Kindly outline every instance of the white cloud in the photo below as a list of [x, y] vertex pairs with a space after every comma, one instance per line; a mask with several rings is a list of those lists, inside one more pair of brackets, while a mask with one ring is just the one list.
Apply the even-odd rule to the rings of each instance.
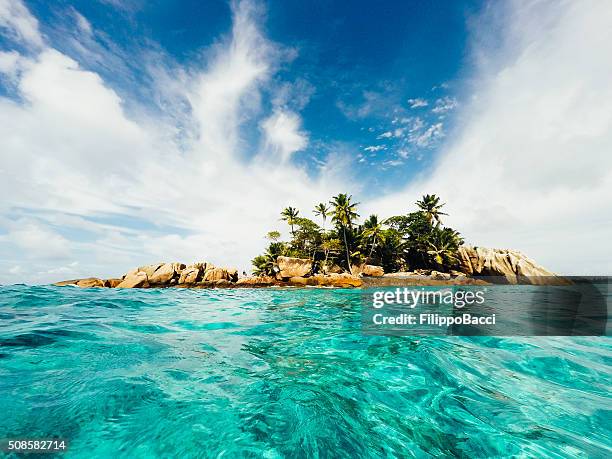
[[54, 260], [67, 258], [70, 254], [70, 245], [67, 239], [32, 220], [25, 219], [21, 219], [12, 223], [8, 226], [9, 231], [7, 234], [0, 236], [0, 242], [6, 242], [11, 243], [21, 250], [21, 253], [27, 257], [33, 257], [37, 259], [50, 259]]
[[391, 131], [386, 131], [378, 136], [377, 139], [382, 139], [389, 138], [393, 137], [393, 132]]
[[445, 97], [437, 99], [434, 107], [431, 111], [436, 114], [441, 115], [446, 113], [456, 108], [458, 104], [457, 100], [452, 97], [445, 96]]
[[612, 210], [612, 88], [609, 77], [612, 73], [612, 42], [609, 38], [609, 26], [612, 22], [612, 2], [512, 2], [498, 24], [492, 24], [489, 17], [480, 21], [480, 29], [496, 34], [497, 40], [478, 34], [474, 48], [478, 63], [478, 72], [474, 77], [473, 102], [460, 113], [461, 122], [435, 168], [403, 191], [369, 204], [380, 212], [390, 214], [401, 210], [423, 193], [437, 193], [447, 202], [448, 223], [461, 230], [469, 242], [491, 247], [511, 247], [521, 250], [545, 266], [560, 273], [605, 274], [612, 272], [612, 245], [609, 241]]
[[[124, 100], [96, 73], [83, 70], [76, 61], [46, 45], [38, 55], [25, 59], [15, 87], [24, 103], [0, 97], [0, 194], [11, 197], [0, 204], [0, 282], [58, 280], [56, 257], [62, 256], [78, 262], [70, 275], [120, 275], [132, 267], [160, 260], [209, 261], [250, 269], [250, 259], [262, 250], [270, 225], [286, 231], [277, 213], [286, 205], [295, 205], [307, 213], [313, 203], [350, 188], [346, 180], [353, 152], [333, 149], [315, 179], [286, 159], [307, 145], [307, 134], [302, 131], [299, 114], [277, 108], [270, 115], [263, 114], [259, 101], [260, 93], [283, 57], [278, 48], [263, 37], [257, 27], [259, 11], [249, 2], [234, 4], [234, 22], [231, 36], [208, 55], [205, 70], [182, 75], [182, 95], [190, 101], [196, 136], [185, 146], [174, 142], [176, 128], [161, 119], [139, 116], [137, 110], [127, 114]], [[243, 125], [264, 115], [265, 143], [261, 152], [253, 151], [243, 137]], [[36, 216], [36, 228], [14, 217], [25, 213]], [[8, 270], [17, 264], [25, 269], [18, 275]], [[51, 242], [46, 253], [37, 250], [44, 241]], [[135, 223], [125, 225], [125, 218]]]
[[0, 73], [7, 75], [11, 78], [15, 76], [16, 72], [18, 71], [20, 59], [20, 54], [15, 51], [4, 52], [0, 51]]
[[36, 47], [40, 47], [44, 44], [38, 28], [38, 21], [30, 13], [21, 0], [0, 0], [0, 33], [5, 32], [12, 38], [16, 39], [22, 43]]
[[424, 131], [419, 131], [420, 127], [418, 128], [414, 128], [410, 131], [410, 135], [408, 137], [409, 142], [413, 143], [419, 147], [425, 148], [430, 146], [436, 142], [445, 135], [444, 132], [442, 123], [437, 123], [430, 126]]
[[75, 19], [77, 25], [81, 31], [88, 35], [92, 35], [93, 31], [92, 27], [89, 21], [81, 14], [77, 11], [73, 9], [73, 12]]
[[424, 99], [420, 98], [417, 98], [413, 99], [409, 99], [408, 102], [410, 106], [410, 108], [414, 109], [417, 108], [424, 107], [428, 106], [428, 101]]
[[303, 150], [307, 146], [308, 140], [306, 134], [301, 131], [301, 119], [297, 114], [290, 112], [279, 111], [263, 121], [262, 126], [265, 136], [266, 147], [275, 154], [279, 155], [282, 162], [288, 161], [293, 153]]
[[370, 152], [374, 153], [386, 149], [386, 146], [382, 145], [377, 145], [375, 146], [369, 146], [364, 148], [364, 150]]

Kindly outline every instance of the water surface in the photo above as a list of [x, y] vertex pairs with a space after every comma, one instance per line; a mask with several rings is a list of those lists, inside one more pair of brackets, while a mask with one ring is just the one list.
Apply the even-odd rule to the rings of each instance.
[[611, 387], [612, 341], [608, 338], [538, 338], [365, 336], [361, 333], [360, 292], [355, 290], [285, 289], [187, 290], [129, 290], [7, 286], [0, 288], [0, 438], [66, 437], [71, 449], [61, 457], [423, 457], [442, 455], [476, 457], [506, 456], [569, 457], [611, 457]]

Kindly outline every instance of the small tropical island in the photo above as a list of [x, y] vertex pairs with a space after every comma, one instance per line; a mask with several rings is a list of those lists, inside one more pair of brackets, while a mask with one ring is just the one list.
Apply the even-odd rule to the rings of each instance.
[[269, 244], [263, 253], [252, 260], [253, 276], [240, 276], [236, 268], [219, 267], [206, 262], [187, 264], [177, 262], [152, 264], [135, 268], [120, 277], [108, 279], [94, 277], [56, 282], [57, 286], [125, 288], [210, 288], [282, 286], [347, 287], [398, 285], [466, 285], [493, 281], [500, 283], [543, 283], [556, 276], [518, 251], [466, 246], [460, 232], [443, 224], [444, 204], [437, 195], [427, 194], [417, 201], [415, 211], [382, 219], [373, 213], [359, 224], [358, 204], [349, 194], [339, 193], [327, 203], [317, 203], [312, 212], [320, 222], [302, 216], [299, 209], [290, 206], [282, 210], [280, 217], [289, 227], [290, 240], [282, 242], [280, 231], [270, 231], [266, 236]]

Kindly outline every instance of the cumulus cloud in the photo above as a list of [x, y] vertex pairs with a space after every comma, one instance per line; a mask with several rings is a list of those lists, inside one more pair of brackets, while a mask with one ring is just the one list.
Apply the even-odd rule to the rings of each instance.
[[[77, 61], [43, 42], [41, 50], [30, 55], [11, 55], [22, 63], [16, 82], [16, 99], [0, 97], [0, 193], [11, 198], [0, 202], [0, 282], [28, 281], [33, 282], [54, 281], [59, 277], [58, 266], [70, 267], [71, 276], [119, 275], [131, 267], [160, 260], [209, 261], [250, 269], [250, 259], [262, 249], [266, 232], [275, 224], [284, 229], [277, 213], [283, 206], [292, 205], [305, 209], [348, 187], [345, 178], [349, 155], [332, 150], [314, 178], [287, 159], [307, 144], [307, 133], [302, 131], [299, 113], [277, 108], [270, 114], [264, 113], [260, 100], [264, 86], [268, 84], [283, 55], [278, 46], [264, 38], [258, 27], [261, 11], [251, 2], [234, 3], [232, 33], [207, 54], [199, 69], [194, 68], [182, 75], [180, 96], [189, 102], [189, 122], [195, 130], [187, 145], [175, 142], [176, 126], [134, 110], [126, 111], [127, 102], [96, 73], [83, 69]], [[245, 125], [255, 119], [263, 119], [264, 140], [261, 151], [253, 151], [252, 143], [245, 140]], [[50, 243], [47, 253], [37, 251], [44, 240]]]
[[[510, 247], [522, 250], [537, 261], [559, 273], [608, 274], [612, 271], [612, 245], [608, 241], [612, 206], [612, 87], [608, 78], [612, 71], [612, 43], [609, 39], [609, 25], [612, 21], [612, 3], [603, 1], [571, 2], [526, 2], [516, 1], [508, 4], [503, 14], [493, 18], [485, 16], [475, 23], [473, 50], [476, 68], [470, 102], [460, 113], [461, 120], [435, 167], [401, 192], [369, 204], [383, 213], [393, 214], [424, 193], [437, 193], [447, 202], [448, 223], [460, 229], [471, 243], [496, 247]], [[487, 34], [495, 34], [495, 41]]]

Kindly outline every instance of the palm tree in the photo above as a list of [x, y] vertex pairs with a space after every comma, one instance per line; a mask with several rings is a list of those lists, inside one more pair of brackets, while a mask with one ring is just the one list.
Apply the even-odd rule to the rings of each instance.
[[425, 194], [421, 200], [416, 203], [419, 208], [425, 215], [430, 224], [433, 224], [434, 222], [441, 223], [440, 216], [448, 214], [439, 211], [446, 203], [440, 203], [440, 198], [435, 195]]
[[318, 216], [321, 216], [323, 223], [323, 230], [325, 230], [325, 225], [326, 219], [329, 214], [330, 208], [324, 203], [320, 203], [315, 206], [314, 210], [314, 214]]
[[280, 239], [281, 235], [280, 232], [276, 231], [271, 231], [267, 233], [266, 238], [274, 242], [276, 242]]
[[291, 233], [293, 237], [295, 236], [294, 231], [294, 227], [295, 221], [299, 213], [299, 210], [290, 206], [286, 208], [281, 212], [281, 220], [285, 221], [289, 224], [291, 229]]
[[372, 240], [370, 251], [367, 259], [371, 259], [377, 240], [384, 243], [385, 233], [383, 227], [384, 221], [379, 222], [377, 215], [372, 215], [363, 223], [364, 230], [362, 234], [364, 238], [367, 238]]
[[349, 272], [352, 274], [352, 270], [350, 258], [349, 248], [347, 240], [347, 230], [352, 229], [352, 225], [354, 220], [359, 217], [356, 211], [356, 206], [359, 204], [350, 202], [353, 196], [341, 193], [331, 199], [330, 203], [333, 208], [332, 219], [342, 231], [346, 255], [346, 259]]
[[434, 262], [439, 266], [451, 265], [457, 263], [457, 252], [463, 241], [458, 232], [450, 228], [440, 228], [440, 224], [437, 224], [429, 236], [426, 242], [427, 254], [431, 256]]
[[322, 266], [326, 269], [328, 268], [327, 264], [330, 253], [338, 253], [341, 249], [341, 244], [340, 240], [334, 238], [330, 235], [327, 235], [321, 244], [321, 247], [324, 253], [324, 258]]

